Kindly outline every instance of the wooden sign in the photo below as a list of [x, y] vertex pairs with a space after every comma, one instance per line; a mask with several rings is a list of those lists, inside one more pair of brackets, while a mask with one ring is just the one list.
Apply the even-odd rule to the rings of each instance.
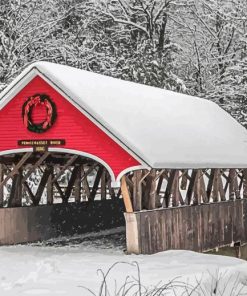
[[42, 140], [37, 139], [39, 140], [20, 140], [18, 141], [18, 145], [24, 147], [33, 147], [33, 151], [36, 152], [44, 152], [48, 151], [48, 148], [51, 147], [61, 146], [65, 145], [65, 140], [63, 139], [56, 139]]

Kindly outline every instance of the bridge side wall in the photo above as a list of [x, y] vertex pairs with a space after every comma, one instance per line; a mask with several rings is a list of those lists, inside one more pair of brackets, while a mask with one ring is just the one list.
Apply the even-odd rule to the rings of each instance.
[[6, 245], [29, 242], [33, 242], [66, 235], [80, 234], [92, 231], [97, 231], [121, 226], [125, 224], [124, 220], [122, 200], [105, 200], [103, 201], [95, 201], [89, 204], [86, 202], [77, 204], [73, 203], [69, 204], [59, 204], [34, 207], [2, 208], [0, 208], [0, 245]]
[[164, 209], [160, 209], [130, 213], [125, 213], [127, 241], [127, 247], [128, 253], [143, 254], [150, 254], [171, 249], [186, 249], [201, 252], [224, 246], [230, 245], [234, 243], [247, 243], [247, 199], [242, 200], [228, 201], [223, 202]]

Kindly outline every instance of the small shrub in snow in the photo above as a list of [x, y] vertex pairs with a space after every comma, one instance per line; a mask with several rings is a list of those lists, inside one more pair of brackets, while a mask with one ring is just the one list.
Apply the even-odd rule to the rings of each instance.
[[[100, 286], [97, 292], [95, 292], [88, 288], [83, 286], [79, 286], [86, 290], [93, 296], [172, 296], [242, 296], [247, 295], [247, 278], [241, 279], [239, 274], [227, 274], [227, 271], [223, 273], [217, 271], [215, 275], [207, 271], [200, 279], [196, 278], [193, 284], [183, 281], [178, 277], [171, 280], [165, 283], [159, 283], [155, 286], [150, 287], [146, 287], [141, 278], [141, 272], [137, 262], [128, 263], [126, 262], [116, 262], [105, 272], [100, 269], [96, 272], [102, 276], [102, 281], [100, 282]], [[129, 268], [126, 270], [130, 273], [123, 278], [116, 272], [116, 266], [122, 264], [126, 265]], [[113, 273], [119, 276], [117, 280], [112, 278]], [[135, 271], [133, 275], [133, 269], [132, 271], [129, 267], [134, 267]]]

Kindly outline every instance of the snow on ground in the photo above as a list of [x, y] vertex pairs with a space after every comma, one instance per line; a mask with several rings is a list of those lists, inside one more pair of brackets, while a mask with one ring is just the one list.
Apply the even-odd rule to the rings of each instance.
[[[111, 271], [107, 280], [109, 289], [113, 291], [116, 281], [118, 288], [122, 286], [127, 275], [137, 278], [138, 274], [136, 264], [127, 264], [137, 262], [141, 272], [141, 281], [144, 286], [149, 287], [174, 280], [174, 285], [186, 284], [196, 286], [199, 281], [204, 288], [197, 288], [192, 295], [247, 295], [247, 262], [235, 258], [213, 255], [200, 254], [188, 251], [168, 251], [153, 255], [125, 255], [124, 250], [124, 228], [119, 228], [114, 231], [106, 231], [101, 233], [60, 239], [56, 241], [52, 240], [42, 243], [4, 247], [0, 247], [0, 295], [71, 295], [75, 296], [80, 295], [84, 296], [93, 295], [83, 287], [89, 288], [94, 291], [96, 295], [101, 283], [102, 275], [96, 270], [100, 269], [105, 273], [115, 262], [127, 262], [117, 264]], [[215, 278], [220, 278], [218, 288], [215, 282]], [[190, 295], [181, 293], [182, 287], [176, 295]], [[234, 290], [242, 288], [241, 294]], [[209, 291], [217, 290], [215, 294]], [[226, 287], [223, 293], [224, 285]]]

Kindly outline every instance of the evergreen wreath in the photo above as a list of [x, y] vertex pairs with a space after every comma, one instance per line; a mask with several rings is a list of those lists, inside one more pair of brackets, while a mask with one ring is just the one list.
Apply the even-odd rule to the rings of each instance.
[[[35, 94], [27, 99], [22, 108], [22, 116], [24, 124], [27, 129], [32, 132], [38, 133], [42, 133], [48, 130], [54, 123], [56, 119], [57, 115], [56, 107], [55, 103], [51, 100], [49, 96], [45, 94]], [[37, 124], [34, 124], [31, 117], [33, 108], [40, 104], [45, 106], [47, 111], [46, 115], [46, 119], [42, 122]]]

